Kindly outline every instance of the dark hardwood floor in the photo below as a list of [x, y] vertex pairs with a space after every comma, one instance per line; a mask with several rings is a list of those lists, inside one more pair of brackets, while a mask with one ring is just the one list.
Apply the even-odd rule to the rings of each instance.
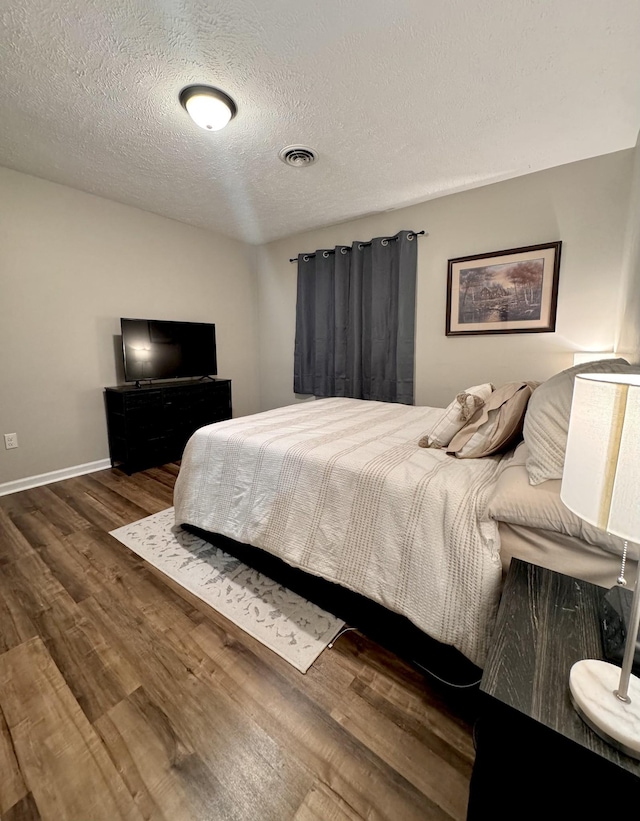
[[475, 693], [455, 691], [430, 679], [357, 632], [346, 633], [303, 675], [214, 611], [195, 606], [151, 572], [142, 560], [109, 535], [110, 530], [171, 506], [177, 464], [126, 476], [118, 470], [108, 470], [0, 498], [0, 817], [6, 821], [34, 819], [90, 821], [127, 819], [281, 821], [337, 821], [341, 819], [464, 819], [474, 753], [471, 729]]

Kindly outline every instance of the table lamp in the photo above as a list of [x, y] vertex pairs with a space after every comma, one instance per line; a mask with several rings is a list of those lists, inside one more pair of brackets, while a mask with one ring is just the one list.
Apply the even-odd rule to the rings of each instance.
[[[561, 489], [561, 498], [565, 506], [590, 524], [636, 545], [640, 544], [640, 374], [603, 373], [593, 374], [583, 373], [575, 377], [567, 446]], [[640, 583], [636, 580], [621, 669], [608, 662], [592, 659], [578, 661], [571, 668], [569, 682], [573, 705], [584, 721], [602, 738], [628, 755], [640, 759], [640, 679], [631, 673], [640, 620]], [[620, 583], [624, 583], [624, 552]]]

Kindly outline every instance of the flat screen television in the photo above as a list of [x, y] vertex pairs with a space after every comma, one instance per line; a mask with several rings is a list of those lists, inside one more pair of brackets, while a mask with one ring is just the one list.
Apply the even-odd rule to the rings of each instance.
[[212, 376], [217, 373], [215, 324], [204, 323], [121, 318], [121, 326], [125, 381], [134, 382], [146, 380]]

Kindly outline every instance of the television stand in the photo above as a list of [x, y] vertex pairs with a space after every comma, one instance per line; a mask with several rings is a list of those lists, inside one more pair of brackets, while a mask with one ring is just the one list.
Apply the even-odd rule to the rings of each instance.
[[128, 474], [181, 459], [187, 440], [200, 427], [232, 418], [231, 380], [209, 377], [210, 381], [194, 380], [144, 384], [139, 383], [105, 388], [105, 398], [111, 467], [120, 466]]

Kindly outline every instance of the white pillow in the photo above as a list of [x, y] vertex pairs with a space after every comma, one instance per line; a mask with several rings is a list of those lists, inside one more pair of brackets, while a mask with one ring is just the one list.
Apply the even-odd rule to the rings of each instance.
[[528, 448], [526, 467], [531, 485], [537, 485], [548, 480], [562, 478], [575, 375], [579, 373], [601, 373], [638, 372], [638, 367], [630, 365], [626, 360], [621, 358], [580, 364], [556, 374], [542, 384], [536, 389], [529, 402], [524, 420], [523, 435]]
[[490, 382], [479, 385], [473, 386], [458, 394], [445, 410], [430, 432], [419, 440], [420, 447], [444, 448], [448, 446], [451, 440], [484, 406], [493, 391], [493, 386]]

